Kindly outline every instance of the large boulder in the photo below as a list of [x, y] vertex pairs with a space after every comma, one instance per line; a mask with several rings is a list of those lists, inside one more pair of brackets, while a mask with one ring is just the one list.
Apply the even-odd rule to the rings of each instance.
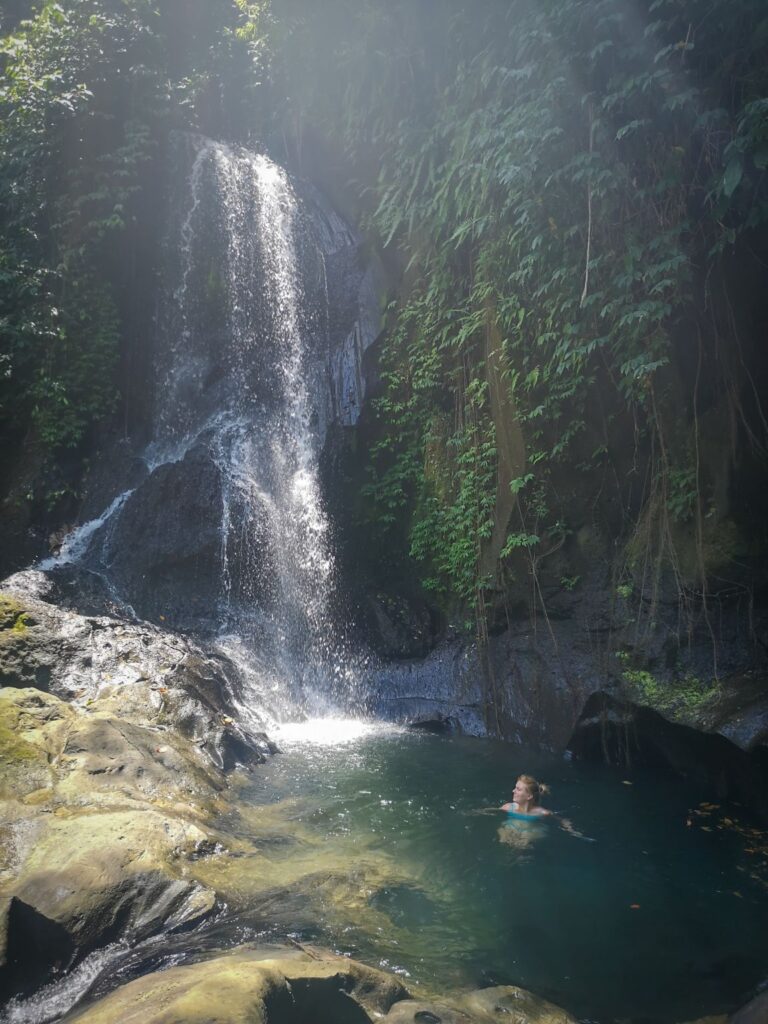
[[575, 1019], [559, 1007], [518, 987], [506, 986], [465, 993], [449, 992], [436, 999], [414, 998], [395, 977], [316, 947], [260, 947], [244, 946], [207, 960], [140, 977], [69, 1018], [74, 1024], [134, 1024], [269, 1024], [367, 1024], [382, 1019], [388, 1024], [492, 1024], [502, 1018], [513, 1024], [575, 1024]]
[[78, 707], [32, 688], [6, 688], [0, 692], [0, 821], [4, 855], [0, 873], [0, 894], [3, 898], [4, 957], [0, 969], [0, 990], [5, 996], [35, 989], [54, 968], [63, 969], [93, 949], [117, 939], [137, 940], [162, 928], [174, 928], [198, 920], [212, 910], [217, 900], [213, 891], [185, 875], [184, 865], [208, 840], [205, 825], [212, 799], [221, 786], [218, 773], [197, 744], [148, 724], [142, 726], [115, 717], [105, 710]]
[[473, 1018], [490, 1021], [502, 1019], [509, 1024], [576, 1024], [576, 1019], [556, 1005], [524, 989], [514, 986], [498, 986], [475, 991], [462, 998], [462, 1005]]
[[211, 828], [228, 784], [225, 771], [262, 762], [275, 748], [262, 733], [247, 734], [235, 723], [228, 696], [237, 682], [233, 666], [185, 638], [146, 624], [78, 614], [40, 600], [48, 583], [42, 574], [29, 572], [7, 581], [0, 603], [0, 819], [0, 996], [27, 993], [46, 981], [53, 971], [70, 967], [90, 951], [115, 940], [136, 941], [158, 931], [188, 926], [210, 913], [218, 901], [214, 888], [194, 876], [193, 863], [216, 847]]
[[274, 1021], [288, 1024], [365, 1024], [381, 1017], [398, 1000], [408, 996], [404, 987], [393, 977], [348, 959], [327, 953], [321, 957], [298, 950], [263, 950], [241, 947], [228, 954], [200, 963], [174, 968], [137, 979], [70, 1019], [85, 1024], [196, 1024], [264, 1024]]
[[431, 1001], [408, 999], [396, 1003], [385, 1018], [387, 1024], [491, 1024], [502, 1019], [509, 1024], [576, 1024], [576, 1020], [563, 1009], [532, 993], [514, 986], [500, 986], [464, 993], [453, 993], [449, 998]]
[[97, 559], [120, 598], [142, 618], [184, 628], [210, 629], [216, 618], [216, 607], [221, 587], [222, 511], [223, 503], [221, 475], [208, 445], [200, 443], [192, 447], [181, 460], [160, 465], [128, 496], [118, 513], [105, 525], [102, 543], [96, 546], [87, 559]]
[[[7, 687], [36, 687], [83, 708], [96, 699], [102, 712], [108, 708], [122, 719], [140, 724], [156, 719], [160, 729], [174, 729], [203, 747], [217, 767], [230, 768], [237, 762], [248, 764], [262, 761], [274, 748], [258, 729], [247, 736], [236, 722], [232, 699], [242, 686], [239, 671], [221, 652], [159, 626], [101, 615], [82, 615], [48, 602], [49, 596], [57, 596], [56, 582], [42, 572], [28, 571], [5, 580], [0, 593], [0, 684]], [[252, 712], [253, 723], [258, 723], [258, 712]]]

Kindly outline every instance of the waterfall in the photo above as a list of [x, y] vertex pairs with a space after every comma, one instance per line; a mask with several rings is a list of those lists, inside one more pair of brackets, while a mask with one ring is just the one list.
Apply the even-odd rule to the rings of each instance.
[[272, 678], [272, 690], [281, 690], [288, 703], [314, 712], [348, 686], [350, 676], [331, 609], [335, 570], [319, 477], [320, 424], [328, 419], [327, 338], [327, 301], [322, 254], [287, 173], [266, 157], [207, 140], [197, 140], [185, 202], [176, 213], [178, 254], [173, 285], [165, 289], [164, 344], [158, 354], [154, 452], [176, 453], [202, 438], [209, 447], [221, 477], [221, 535], [220, 644], [248, 673]]
[[343, 366], [348, 380], [350, 338], [359, 349], [361, 324], [374, 322], [353, 233], [307, 186], [299, 191], [285, 171], [265, 156], [200, 137], [179, 134], [174, 141], [174, 180], [169, 202], [154, 346], [152, 437], [126, 477], [115, 476], [114, 501], [68, 537], [60, 559], [50, 559], [41, 568], [80, 568], [99, 580], [113, 608], [207, 636], [238, 667], [243, 687], [238, 699], [246, 721], [251, 708], [281, 720], [354, 707], [357, 670], [339, 610], [331, 526], [324, 505], [318, 464], [329, 423], [349, 421], [335, 367]]

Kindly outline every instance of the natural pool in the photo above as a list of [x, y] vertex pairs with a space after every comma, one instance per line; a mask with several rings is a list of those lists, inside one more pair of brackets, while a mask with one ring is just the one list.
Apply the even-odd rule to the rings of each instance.
[[[346, 849], [350, 865], [375, 853], [385, 856], [403, 876], [362, 894], [358, 922], [339, 927], [305, 924], [295, 937], [315, 939], [435, 990], [514, 983], [537, 992], [581, 1016], [605, 1022], [622, 1018], [681, 1021], [738, 1006], [768, 974], [768, 891], [759, 831], [750, 833], [738, 810], [707, 803], [710, 794], [654, 774], [589, 765], [486, 740], [435, 736], [411, 731], [340, 734], [308, 724], [280, 736], [282, 753], [254, 775], [247, 797], [260, 804], [289, 799], [303, 825], [333, 847]], [[552, 786], [548, 806], [565, 814], [590, 841], [569, 835], [550, 822], [510, 842], [504, 814], [476, 813], [509, 799], [516, 775], [527, 770]]]
[[[580, 1019], [601, 1024], [674, 1024], [741, 1006], [768, 975], [768, 837], [733, 807], [717, 806], [705, 791], [649, 773], [586, 764], [491, 741], [328, 719], [284, 728], [277, 736], [282, 751], [245, 778], [219, 822], [219, 847], [188, 866], [192, 875], [222, 894], [223, 910], [189, 934], [156, 936], [132, 948], [120, 943], [92, 954], [74, 971], [27, 999], [12, 1002], [1, 1019], [12, 1024], [46, 1024], [137, 976], [214, 955], [240, 943], [294, 940], [326, 947], [399, 974], [412, 993], [427, 997], [492, 985], [517, 984], [562, 1005]], [[532, 773], [552, 787], [547, 806], [567, 816], [585, 839], [563, 832], [555, 822], [512, 828], [498, 806], [509, 798], [517, 774]]]

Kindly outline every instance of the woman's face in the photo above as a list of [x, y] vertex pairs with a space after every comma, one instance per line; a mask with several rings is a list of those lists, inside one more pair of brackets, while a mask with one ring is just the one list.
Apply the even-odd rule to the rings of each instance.
[[513, 801], [516, 803], [526, 803], [532, 799], [532, 795], [529, 789], [521, 780], [517, 780], [513, 793]]

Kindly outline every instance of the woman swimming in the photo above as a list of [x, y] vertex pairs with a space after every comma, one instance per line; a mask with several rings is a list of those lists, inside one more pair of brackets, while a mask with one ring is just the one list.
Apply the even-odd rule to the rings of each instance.
[[549, 790], [530, 775], [522, 775], [517, 780], [510, 802], [504, 804], [500, 809], [506, 812], [507, 818], [498, 831], [499, 841], [514, 848], [521, 855], [520, 860], [528, 859], [523, 855], [531, 850], [532, 846], [544, 837], [547, 830], [543, 826], [544, 821], [551, 816], [551, 812], [540, 804], [541, 797]]
[[505, 811], [515, 817], [523, 819], [532, 819], [552, 815], [551, 811], [541, 806], [540, 801], [541, 797], [550, 791], [548, 787], [529, 775], [521, 775], [517, 780], [512, 796], [512, 801], [502, 805], [501, 810]]
[[[531, 822], [547, 818], [554, 819], [563, 830], [576, 837], [591, 842], [595, 841], [577, 830], [568, 819], [540, 805], [541, 797], [549, 793], [549, 787], [529, 775], [524, 775], [518, 777], [512, 796], [512, 801], [501, 806], [500, 810], [507, 812], [508, 818]], [[508, 820], [507, 825], [512, 824]]]

